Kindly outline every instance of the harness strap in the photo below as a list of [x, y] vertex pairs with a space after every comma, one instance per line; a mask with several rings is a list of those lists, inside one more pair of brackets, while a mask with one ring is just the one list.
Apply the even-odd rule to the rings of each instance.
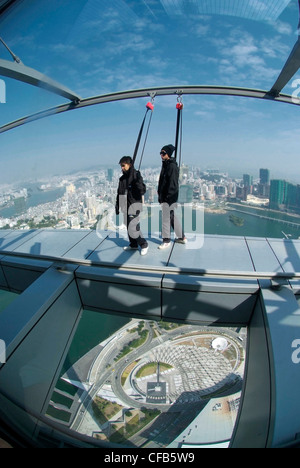
[[[149, 122], [148, 129], [146, 136], [147, 139], [150, 124], [152, 116], [152, 112], [154, 108], [154, 106], [151, 101], [146, 104], [146, 110], [144, 118], [141, 125], [137, 140], [133, 156], [133, 164], [134, 164], [136, 159], [139, 148], [142, 135], [146, 119], [148, 112], [151, 111], [151, 117]], [[143, 154], [142, 154], [139, 166], [140, 169]], [[145, 139], [144, 147], [145, 149], [145, 145], [146, 141]]]
[[[178, 148], [179, 150], [179, 166], [180, 168], [181, 160], [181, 150], [182, 130], [182, 116], [183, 104], [181, 100], [181, 98], [176, 105], [177, 113], [176, 133], [175, 140], [175, 153], [174, 157], [176, 161], [177, 160]], [[179, 138], [180, 140], [180, 145], [179, 142]]]
[[300, 36], [300, 0], [298, 0], [299, 15], [298, 32], [297, 30], [298, 36], [299, 38]]

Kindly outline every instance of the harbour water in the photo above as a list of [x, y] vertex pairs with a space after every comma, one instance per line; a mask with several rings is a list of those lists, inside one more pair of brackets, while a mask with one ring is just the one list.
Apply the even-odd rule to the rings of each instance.
[[[210, 208], [204, 212], [204, 234], [240, 236], [261, 237], [278, 238], [289, 237], [294, 240], [300, 238], [300, 216], [293, 216], [286, 213], [270, 211], [266, 209], [258, 209], [243, 205], [230, 205], [230, 209], [235, 211], [228, 211], [224, 213], [224, 209], [219, 210], [217, 209], [211, 210]], [[24, 211], [35, 206], [53, 202], [64, 195], [65, 187], [59, 187], [53, 190], [40, 191], [38, 184], [31, 184], [27, 186], [29, 197], [25, 200]], [[18, 214], [15, 206], [0, 208], [0, 217], [5, 218], [12, 218]], [[230, 215], [231, 213], [242, 218], [243, 220], [242, 226], [238, 226], [230, 221]], [[299, 227], [287, 224], [291, 222], [299, 225]], [[274, 220], [259, 217], [261, 216], [273, 218]], [[190, 209], [188, 206], [183, 209]]]
[[[283, 238], [287, 236], [292, 239], [297, 239], [300, 235], [300, 218], [297, 218], [279, 213], [273, 214], [274, 218], [274, 222], [268, 219], [262, 218], [248, 214], [231, 211], [225, 214], [209, 213], [205, 213], [204, 218], [204, 234], [227, 235], [234, 236], [257, 237], [279, 238]], [[243, 219], [244, 221], [242, 226], [238, 226], [231, 222], [229, 217], [231, 213]], [[292, 222], [299, 225], [299, 227], [292, 226], [284, 221]], [[257, 215], [257, 212], [254, 208], [251, 212]], [[267, 213], [263, 210], [260, 214], [263, 216]], [[266, 215], [271, 217], [269, 213]]]
[[[39, 189], [39, 185], [35, 184], [27, 184], [26, 186], [28, 193], [28, 197], [24, 201], [24, 210], [28, 210], [31, 206], [32, 207], [48, 203], [53, 202], [64, 195], [65, 189], [64, 187], [59, 187], [52, 190], [47, 190], [43, 191]], [[14, 205], [10, 206], [4, 207], [0, 209], [0, 217], [5, 218], [9, 218], [19, 215], [17, 214], [21, 214], [16, 211], [16, 207]]]

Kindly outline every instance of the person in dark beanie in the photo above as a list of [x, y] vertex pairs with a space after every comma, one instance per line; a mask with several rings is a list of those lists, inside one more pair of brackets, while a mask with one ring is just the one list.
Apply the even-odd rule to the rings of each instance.
[[175, 147], [171, 144], [162, 147], [160, 154], [162, 161], [162, 166], [158, 186], [158, 200], [162, 207], [162, 233], [163, 241], [159, 248], [164, 249], [170, 247], [171, 239], [170, 228], [172, 227], [177, 237], [174, 241], [186, 245], [187, 241], [180, 224], [174, 213], [178, 199], [179, 189], [179, 169], [176, 160], [172, 157]]
[[140, 230], [139, 216], [142, 209], [143, 196], [147, 190], [140, 172], [135, 169], [132, 158], [129, 156], [123, 156], [119, 162], [123, 173], [119, 180], [119, 184], [117, 193], [116, 208], [116, 214], [123, 213], [127, 228], [130, 245], [123, 248], [127, 251], [137, 250], [140, 245], [141, 248], [141, 255], [146, 255], [148, 251], [148, 244]]

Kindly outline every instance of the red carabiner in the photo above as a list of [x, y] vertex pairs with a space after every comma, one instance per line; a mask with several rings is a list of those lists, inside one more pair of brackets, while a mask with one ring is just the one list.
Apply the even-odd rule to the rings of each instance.
[[150, 102], [149, 102], [146, 104], [146, 108], [152, 111], [153, 111], [154, 107], [154, 105]]
[[182, 102], [178, 102], [176, 106], [176, 109], [181, 110], [183, 109], [183, 103]]

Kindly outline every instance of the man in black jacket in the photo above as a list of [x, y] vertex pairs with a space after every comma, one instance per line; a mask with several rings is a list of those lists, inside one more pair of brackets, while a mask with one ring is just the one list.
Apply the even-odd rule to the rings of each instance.
[[146, 192], [146, 188], [141, 175], [134, 167], [133, 161], [130, 156], [123, 156], [119, 163], [123, 173], [119, 180], [116, 204], [116, 214], [123, 212], [125, 221], [127, 226], [129, 241], [130, 241], [129, 246], [123, 248], [127, 251], [137, 250], [139, 245], [141, 248], [141, 255], [146, 255], [148, 251], [148, 243], [144, 238], [140, 229], [139, 216], [142, 209], [143, 196]]
[[158, 200], [162, 207], [162, 233], [163, 241], [159, 248], [164, 249], [169, 247], [171, 243], [170, 227], [171, 225], [177, 236], [175, 242], [186, 244], [187, 241], [180, 224], [174, 212], [178, 198], [179, 190], [179, 169], [176, 160], [172, 157], [175, 147], [171, 144], [170, 144], [163, 147], [160, 153], [162, 161], [162, 167], [159, 180], [158, 189]]

